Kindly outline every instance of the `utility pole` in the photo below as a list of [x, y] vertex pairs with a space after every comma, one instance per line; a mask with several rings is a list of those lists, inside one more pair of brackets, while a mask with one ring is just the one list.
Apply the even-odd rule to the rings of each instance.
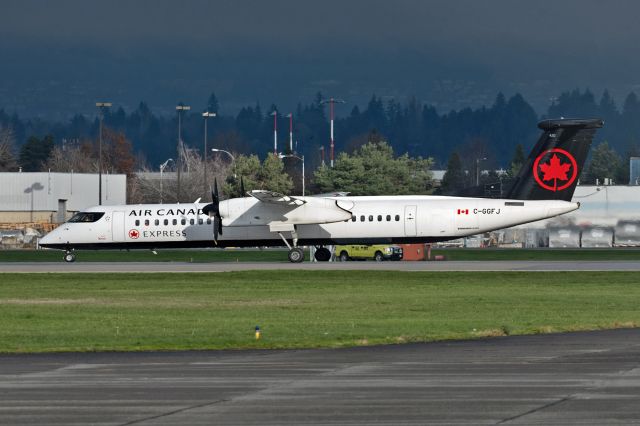
[[183, 111], [190, 111], [190, 106], [181, 104], [176, 107], [178, 118], [178, 136], [177, 159], [176, 165], [177, 167], [177, 186], [176, 201], [180, 203], [181, 189], [181, 177], [182, 161], [183, 147], [183, 143], [181, 135], [181, 119]]
[[102, 205], [102, 147], [103, 129], [104, 109], [112, 106], [112, 103], [108, 102], [96, 102], [96, 106], [99, 110], [99, 162], [98, 166], [99, 182], [99, 195], [99, 205]]
[[335, 103], [345, 103], [345, 100], [337, 99], [332, 97], [330, 99], [322, 101], [322, 105], [328, 103], [330, 106], [330, 167], [334, 168], [334, 107]]

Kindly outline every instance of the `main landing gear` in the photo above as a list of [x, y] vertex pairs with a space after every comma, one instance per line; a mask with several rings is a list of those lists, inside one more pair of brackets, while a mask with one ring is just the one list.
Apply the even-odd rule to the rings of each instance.
[[76, 259], [76, 257], [74, 253], [70, 250], [66, 250], [63, 258], [65, 262], [70, 263], [74, 262]]
[[292, 238], [293, 246], [289, 243], [280, 230], [276, 231], [281, 238], [285, 244], [289, 248], [288, 257], [289, 261], [293, 263], [300, 263], [304, 261], [304, 252], [301, 248], [297, 247], [298, 238], [297, 233], [293, 225], [289, 230]]
[[320, 262], [325, 262], [330, 260], [331, 258], [331, 251], [325, 247], [320, 246], [322, 247], [316, 248], [315, 255], [315, 259]]

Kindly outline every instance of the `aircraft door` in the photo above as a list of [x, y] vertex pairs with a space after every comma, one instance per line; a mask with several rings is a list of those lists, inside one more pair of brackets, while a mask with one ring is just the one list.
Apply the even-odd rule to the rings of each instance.
[[410, 237], [417, 236], [417, 229], [416, 220], [417, 210], [417, 206], [413, 205], [405, 206], [405, 219], [404, 223], [405, 231], [405, 236]]
[[114, 242], [125, 242], [125, 211], [114, 211], [112, 219], [112, 238]]

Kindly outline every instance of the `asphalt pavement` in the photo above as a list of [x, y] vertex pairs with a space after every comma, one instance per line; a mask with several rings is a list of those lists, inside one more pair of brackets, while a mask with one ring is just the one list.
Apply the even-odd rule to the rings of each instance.
[[0, 423], [13, 425], [34, 424], [60, 425], [81, 424], [112, 425], [298, 425], [303, 424], [326, 425], [517, 424], [640, 424], [640, 329], [496, 338], [483, 340], [316, 350], [224, 351], [129, 353], [77, 353], [18, 355], [0, 355]]

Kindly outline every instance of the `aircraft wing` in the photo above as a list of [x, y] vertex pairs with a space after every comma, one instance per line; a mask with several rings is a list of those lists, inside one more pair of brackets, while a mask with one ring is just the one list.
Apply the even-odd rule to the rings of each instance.
[[286, 206], [300, 206], [306, 203], [306, 201], [298, 198], [289, 196], [275, 192], [271, 191], [263, 190], [255, 190], [248, 192], [248, 196], [249, 195], [257, 199], [262, 202]]

